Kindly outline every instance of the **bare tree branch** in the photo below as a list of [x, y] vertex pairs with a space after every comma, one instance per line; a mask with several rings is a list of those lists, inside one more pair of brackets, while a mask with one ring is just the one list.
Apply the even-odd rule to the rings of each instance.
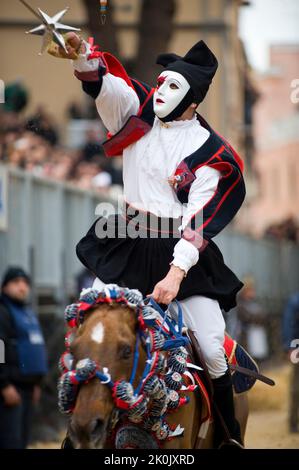
[[[156, 58], [159, 53], [166, 52], [169, 40], [171, 36], [173, 25], [173, 19], [176, 9], [176, 0], [140, 0], [142, 3], [141, 16], [139, 20], [138, 29], [139, 38], [138, 45], [138, 50], [136, 59], [127, 64], [129, 73], [134, 76], [150, 84], [154, 83], [155, 78], [161, 68], [155, 65]], [[113, 0], [109, 1], [109, 11], [107, 15], [107, 20], [105, 26], [101, 25], [99, 3], [95, 0], [82, 0], [87, 12], [88, 18], [88, 26], [90, 33], [95, 39], [96, 44], [100, 45], [101, 49], [108, 51], [121, 59], [117, 39], [117, 28], [113, 22]]]
[[173, 25], [173, 19], [176, 9], [176, 0], [143, 0], [142, 10], [139, 27], [139, 44], [137, 56], [135, 64], [133, 68], [133, 74], [138, 78], [152, 85], [161, 68], [155, 65], [157, 55], [167, 51], [167, 47], [171, 36]]

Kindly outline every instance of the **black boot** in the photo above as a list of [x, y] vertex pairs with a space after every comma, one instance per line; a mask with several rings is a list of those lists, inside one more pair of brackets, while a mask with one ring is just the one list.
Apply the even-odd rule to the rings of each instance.
[[65, 450], [74, 449], [74, 447], [69, 437], [68, 436], [67, 434], [61, 445], [61, 449]]
[[[228, 369], [224, 376], [212, 380], [214, 391], [213, 399], [214, 403], [215, 432], [214, 445], [217, 448], [224, 446], [234, 445], [234, 442], [229, 440], [227, 433], [224, 428], [226, 427], [231, 439], [237, 441], [235, 444], [238, 448], [238, 442], [243, 447], [240, 430], [240, 426], [235, 417], [232, 382], [230, 371]], [[220, 413], [225, 424], [225, 427], [219, 414]]]

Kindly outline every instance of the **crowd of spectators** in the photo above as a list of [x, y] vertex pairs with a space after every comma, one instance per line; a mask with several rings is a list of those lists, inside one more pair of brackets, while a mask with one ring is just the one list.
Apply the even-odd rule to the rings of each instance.
[[18, 112], [1, 110], [0, 115], [0, 162], [29, 171], [36, 175], [54, 180], [73, 183], [79, 188], [106, 191], [114, 184], [121, 184], [121, 171], [114, 167], [104, 155], [97, 134], [94, 130], [87, 131], [85, 143], [78, 149], [70, 149], [61, 145], [60, 135], [54, 119], [40, 106], [32, 116], [25, 118]]
[[270, 225], [265, 232], [265, 236], [272, 239], [280, 241], [281, 240], [287, 240], [292, 241], [299, 244], [299, 225], [293, 217], [288, 217], [283, 221], [279, 223]]
[[[6, 100], [4, 108], [0, 109], [0, 162], [29, 171], [36, 175], [50, 179], [74, 184], [77, 188], [107, 192], [112, 185], [122, 186], [122, 174], [121, 163], [114, 158], [112, 162], [104, 156], [99, 135], [92, 127], [86, 131], [84, 143], [78, 148], [74, 149], [68, 148], [62, 145], [59, 131], [54, 119], [49, 115], [43, 107], [39, 107], [33, 115], [25, 118], [23, 112], [27, 105], [28, 99], [26, 91], [20, 83], [14, 83], [6, 88]], [[264, 232], [264, 236], [276, 240], [288, 240], [299, 244], [299, 223], [292, 217], [288, 217], [282, 222], [270, 225]], [[92, 121], [97, 117], [95, 107], [87, 104], [83, 106], [78, 103], [74, 102], [69, 104], [68, 113], [69, 119], [73, 121], [80, 120]]]

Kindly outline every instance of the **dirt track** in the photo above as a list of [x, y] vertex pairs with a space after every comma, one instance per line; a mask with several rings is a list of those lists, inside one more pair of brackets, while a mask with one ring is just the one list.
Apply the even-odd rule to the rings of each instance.
[[[282, 449], [285, 448], [295, 449], [299, 449], [299, 434], [290, 434], [287, 432], [286, 417], [285, 411], [274, 411], [257, 412], [257, 411], [251, 413], [248, 424], [246, 440], [246, 448]], [[46, 448], [58, 448], [60, 447], [58, 443], [49, 443], [45, 444], [41, 443], [37, 443], [33, 448], [45, 449]]]
[[270, 370], [263, 372], [270, 377], [275, 380], [276, 385], [272, 388], [260, 382], [256, 383], [249, 396], [250, 402], [250, 412], [247, 429], [246, 438], [246, 448], [281, 449], [286, 448], [295, 449], [299, 449], [299, 434], [292, 434], [288, 432], [288, 411], [289, 383], [290, 369], [289, 365], [286, 365], [278, 369]]
[[[248, 423], [245, 443], [247, 448], [268, 449], [281, 449], [286, 448], [295, 449], [299, 449], [299, 434], [290, 434], [288, 431], [287, 420], [287, 416], [289, 388], [289, 379], [290, 367], [287, 365], [278, 369], [263, 372], [275, 380], [276, 384], [273, 388], [259, 382], [254, 387], [249, 396], [250, 402], [250, 413]], [[42, 443], [36, 443], [32, 448], [59, 448], [59, 443], [54, 443], [44, 444]]]
[[292, 434], [288, 433], [286, 418], [286, 412], [274, 410], [275, 411], [256, 412], [252, 412], [249, 418], [246, 439], [246, 448], [281, 449], [299, 449], [299, 434]]

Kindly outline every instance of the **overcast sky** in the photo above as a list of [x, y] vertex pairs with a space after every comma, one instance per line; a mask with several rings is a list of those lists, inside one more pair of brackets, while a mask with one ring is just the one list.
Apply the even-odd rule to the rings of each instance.
[[269, 44], [286, 43], [299, 44], [299, 0], [251, 0], [251, 6], [241, 8], [240, 12], [239, 33], [244, 42], [249, 61], [253, 67], [259, 70], [264, 70], [269, 66], [268, 57]]

